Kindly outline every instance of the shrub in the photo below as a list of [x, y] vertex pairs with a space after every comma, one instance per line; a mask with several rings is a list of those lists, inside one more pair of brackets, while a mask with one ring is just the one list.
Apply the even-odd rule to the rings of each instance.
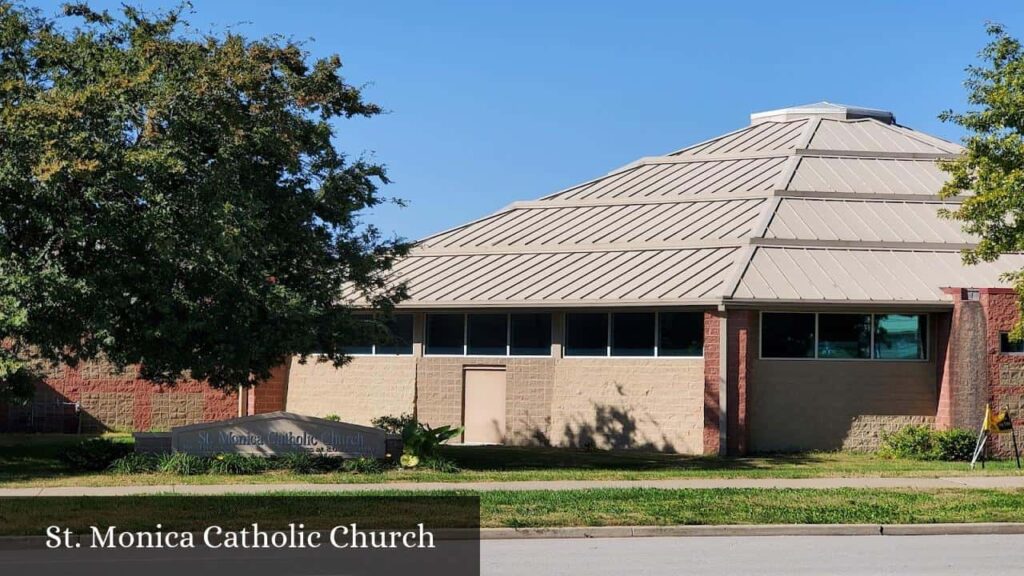
[[323, 417], [324, 420], [332, 421], [336, 422], [340, 422], [341, 420], [340, 416], [336, 414], [330, 414]]
[[59, 458], [73, 469], [89, 471], [100, 471], [108, 469], [114, 461], [131, 453], [133, 449], [131, 445], [126, 443], [120, 443], [104, 438], [93, 438], [70, 447], [61, 452]]
[[936, 457], [941, 460], [952, 461], [969, 461], [973, 455], [976, 441], [976, 436], [972, 431], [961, 429], [952, 429], [936, 432], [935, 439], [935, 447]]
[[926, 425], [911, 425], [891, 433], [882, 432], [882, 446], [879, 452], [881, 456], [891, 458], [907, 458], [928, 460], [967, 461], [973, 454], [975, 438], [971, 431], [960, 429], [937, 431]]
[[343, 461], [341, 468], [343, 471], [356, 474], [380, 474], [384, 472], [384, 465], [377, 459], [360, 457]]
[[388, 415], [375, 418], [371, 420], [371, 424], [375, 427], [382, 429], [391, 434], [401, 434], [405, 428], [416, 421], [415, 417], [411, 414], [406, 413], [399, 416]]
[[269, 469], [269, 464], [266, 458], [255, 456], [250, 456], [238, 454], [221, 454], [209, 459], [208, 470], [210, 473], [221, 474], [257, 474]]
[[931, 427], [924, 425], [909, 425], [895, 432], [882, 432], [882, 442], [881, 455], [890, 458], [905, 458], [930, 459], [933, 451], [934, 441], [934, 431]]
[[208, 472], [210, 468], [210, 459], [179, 452], [169, 454], [165, 454], [158, 457], [157, 469], [161, 472], [170, 473], [185, 476], [202, 474]]
[[130, 453], [112, 462], [109, 469], [116, 474], [138, 474], [156, 472], [158, 464], [158, 456], [151, 454]]

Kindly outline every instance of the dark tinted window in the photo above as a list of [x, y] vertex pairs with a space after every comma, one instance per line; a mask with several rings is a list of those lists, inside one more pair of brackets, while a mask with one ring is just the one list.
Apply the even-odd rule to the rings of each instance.
[[412, 354], [413, 328], [413, 314], [396, 314], [384, 322], [387, 333], [380, 343], [376, 344], [376, 354]]
[[470, 314], [467, 321], [468, 339], [468, 354], [475, 355], [506, 355], [506, 348], [508, 336], [507, 314]]
[[608, 315], [603, 313], [568, 313], [566, 317], [566, 337], [565, 356], [607, 356], [607, 348]]
[[920, 314], [910, 315], [892, 314], [875, 315], [875, 329], [874, 340], [875, 358], [882, 359], [900, 359], [904, 360], [921, 359], [926, 358], [926, 315]]
[[769, 358], [814, 358], [815, 315], [806, 313], [763, 313], [762, 317], [761, 342], [762, 357]]
[[653, 356], [655, 341], [655, 313], [630, 313], [618, 313], [612, 314], [612, 344], [611, 355], [616, 356]]
[[870, 358], [871, 320], [871, 315], [849, 314], [820, 314], [818, 318], [818, 358]]
[[534, 314], [511, 314], [511, 355], [551, 355], [551, 315], [544, 313]]
[[426, 335], [426, 354], [464, 354], [464, 316], [460, 314], [431, 314], [427, 316]]
[[378, 327], [371, 315], [357, 315], [353, 324], [353, 332], [348, 342], [343, 348], [344, 354], [373, 354], [373, 342], [377, 333]]
[[1024, 353], [1024, 340], [1016, 341], [1010, 340], [1008, 333], [1000, 333], [1000, 351], [1003, 353]]
[[671, 312], [659, 314], [659, 339], [658, 352], [659, 356], [703, 356], [704, 318], [703, 312]]

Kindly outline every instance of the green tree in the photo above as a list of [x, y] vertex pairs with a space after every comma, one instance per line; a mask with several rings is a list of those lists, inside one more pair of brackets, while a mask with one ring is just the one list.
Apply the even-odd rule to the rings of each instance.
[[[939, 116], [944, 121], [954, 123], [966, 129], [965, 152], [956, 159], [942, 162], [941, 166], [951, 176], [939, 194], [944, 198], [963, 195], [958, 209], [943, 211], [942, 215], [962, 222], [964, 231], [979, 238], [977, 245], [963, 252], [965, 264], [994, 261], [1003, 254], [1024, 251], [1024, 50], [1017, 39], [1009, 35], [1002, 25], [988, 24], [987, 31], [991, 39], [980, 55], [981, 64], [967, 67], [967, 87], [970, 110], [962, 113], [949, 110]], [[1024, 269], [1006, 273], [1005, 277], [1024, 300]], [[1019, 339], [1023, 334], [1019, 324], [1013, 333]]]
[[139, 364], [142, 377], [169, 384], [190, 376], [223, 388], [255, 383], [288, 356], [321, 352], [337, 365], [345, 361], [342, 345], [370, 329], [352, 315], [355, 299], [386, 313], [404, 296], [404, 288], [388, 284], [389, 269], [409, 248], [401, 239], [387, 238], [360, 219], [360, 212], [387, 201], [378, 188], [387, 181], [383, 167], [365, 159], [349, 159], [334, 144], [337, 120], [381, 112], [340, 76], [340, 58], [312, 59], [299, 43], [279, 37], [248, 39], [234, 32], [199, 34], [187, 25], [184, 8], [150, 14], [128, 6], [114, 16], [80, 4], [66, 5], [60, 17], [0, 1], [0, 339], [0, 396], [16, 396], [30, 389], [30, 367], [40, 361], [74, 363], [101, 356], [119, 366]]

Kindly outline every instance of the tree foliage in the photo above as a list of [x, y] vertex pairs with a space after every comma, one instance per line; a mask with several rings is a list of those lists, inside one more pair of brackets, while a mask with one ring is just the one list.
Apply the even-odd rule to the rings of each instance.
[[167, 384], [190, 376], [220, 388], [244, 385], [263, 378], [288, 355], [321, 352], [335, 364], [345, 361], [341, 345], [366, 329], [347, 304], [356, 298], [386, 312], [404, 296], [404, 288], [387, 284], [389, 269], [408, 247], [360, 221], [360, 212], [386, 201], [378, 187], [387, 182], [384, 167], [364, 159], [349, 159], [334, 144], [338, 119], [377, 115], [381, 110], [341, 77], [339, 57], [313, 59], [300, 44], [280, 37], [249, 39], [234, 32], [199, 34], [187, 25], [185, 8], [150, 14], [127, 6], [118, 14], [94, 11], [84, 4], [67, 5], [57, 19], [18, 5], [0, 1], [0, 336], [5, 342], [0, 359], [0, 394], [11, 395], [35, 359], [71, 363], [102, 356], [120, 367], [139, 363], [142, 377]]
[[[954, 123], [966, 129], [965, 152], [956, 159], [941, 163], [942, 167], [951, 176], [939, 194], [944, 198], [963, 195], [959, 208], [942, 212], [944, 216], [962, 221], [964, 231], [979, 238], [977, 245], [963, 252], [966, 264], [997, 260], [1001, 254], [1024, 251], [1024, 47], [999, 24], [989, 24], [987, 30], [991, 40], [980, 54], [981, 64], [966, 68], [969, 111], [961, 113], [946, 111], [939, 118]], [[1024, 299], [1024, 270], [1007, 273], [1006, 278]], [[1015, 331], [1017, 339], [1023, 335], [1019, 325]]]

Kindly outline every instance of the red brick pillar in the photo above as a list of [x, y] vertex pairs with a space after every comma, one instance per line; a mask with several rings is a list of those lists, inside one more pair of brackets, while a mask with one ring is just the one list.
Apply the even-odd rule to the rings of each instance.
[[[998, 411], [1007, 410], [1018, 431], [1018, 442], [1024, 425], [1024, 355], [1012, 353], [1002, 353], [1000, 349], [1000, 337], [1002, 333], [1010, 332], [1016, 325], [1020, 318], [1020, 298], [1014, 290], [1005, 288], [985, 288], [980, 290], [980, 302], [985, 314], [987, 330], [986, 345], [988, 375], [985, 402], [991, 404], [993, 410]], [[1006, 457], [1013, 456], [1012, 440], [1009, 435], [1004, 434], [997, 437], [991, 446], [992, 453]]]
[[253, 415], [285, 410], [290, 362], [290, 360], [280, 366], [271, 370], [271, 376], [268, 380], [261, 382], [248, 391], [249, 401], [249, 413]]
[[727, 454], [732, 455], [745, 455], [749, 445], [748, 418], [748, 386], [751, 376], [751, 362], [754, 358], [756, 342], [756, 311], [748, 310], [729, 310], [727, 321], [727, 392], [726, 396], [727, 418]]
[[725, 314], [716, 311], [706, 311], [704, 315], [704, 418], [703, 439], [704, 455], [718, 455], [720, 451], [720, 330], [721, 319]]

